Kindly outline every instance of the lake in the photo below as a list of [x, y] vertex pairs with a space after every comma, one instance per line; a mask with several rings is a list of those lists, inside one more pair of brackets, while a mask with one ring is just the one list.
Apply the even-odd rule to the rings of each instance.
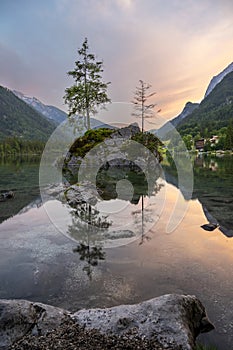
[[[199, 338], [203, 343], [216, 345], [219, 350], [233, 349], [233, 320], [232, 316], [233, 304], [233, 275], [232, 271], [233, 253], [233, 226], [232, 222], [233, 200], [233, 156], [213, 156], [201, 155], [192, 159], [194, 177], [193, 192], [190, 198], [184, 188], [180, 188], [175, 165], [182, 164], [187, 156], [178, 155], [167, 159], [162, 163], [160, 176], [156, 177], [153, 191], [149, 193], [128, 173], [119, 174], [111, 183], [117, 182], [119, 176], [131, 181], [137, 189], [131, 199], [125, 198], [124, 185], [118, 202], [106, 197], [106, 202], [119, 205], [121, 212], [117, 209], [107, 217], [99, 215], [100, 207], [96, 207], [94, 213], [84, 204], [80, 211], [64, 202], [64, 198], [60, 199], [56, 186], [43, 193], [51, 193], [41, 201], [39, 186], [39, 158], [0, 159], [0, 191], [14, 190], [15, 198], [0, 203], [0, 298], [20, 298], [48, 303], [74, 311], [86, 307], [108, 307], [125, 303], [135, 303], [167, 293], [177, 293], [194, 294], [202, 301], [206, 308], [211, 321], [215, 324], [216, 330]], [[167, 230], [168, 219], [174, 214], [174, 207], [179, 200], [183, 204], [176, 207], [176, 215], [183, 219], [175, 223], [172, 232]], [[90, 221], [90, 215], [97, 224], [98, 232], [90, 232], [86, 225], [86, 216]], [[200, 226], [210, 221], [221, 225], [213, 231], [205, 231]], [[94, 237], [100, 237], [97, 244], [90, 244]], [[103, 188], [103, 195], [107, 196], [107, 185]], [[107, 227], [106, 233], [102, 227]], [[114, 233], [118, 239], [114, 240]]]

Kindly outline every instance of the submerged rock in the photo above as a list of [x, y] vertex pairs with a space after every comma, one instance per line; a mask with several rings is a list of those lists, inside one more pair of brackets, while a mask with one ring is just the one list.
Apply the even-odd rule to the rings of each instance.
[[5, 201], [5, 200], [14, 198], [15, 195], [13, 191], [8, 191], [0, 193], [0, 201]]
[[65, 192], [65, 197], [67, 201], [67, 202], [71, 207], [75, 208], [83, 203], [87, 203], [93, 206], [98, 202], [99, 196], [96, 188], [93, 184], [86, 182], [85, 182], [81, 185], [73, 185], [67, 188]]
[[[190, 296], [171, 294], [166, 295], [133, 305], [122, 305], [105, 309], [84, 309], [72, 314], [65, 310], [40, 303], [34, 303], [22, 300], [0, 300], [0, 349], [10, 349], [12, 344], [22, 339], [19, 349], [24, 349], [23, 340], [26, 336], [33, 345], [33, 336], [45, 336], [54, 329], [53, 342], [53, 346], [59, 343], [67, 333], [68, 329], [64, 332], [55, 332], [65, 322], [74, 320], [77, 325], [77, 334], [80, 326], [85, 327], [87, 331], [94, 329], [107, 336], [111, 334], [126, 341], [129, 339], [134, 340], [141, 339], [146, 342], [155, 339], [160, 349], [173, 349], [190, 350], [194, 349], [196, 336], [202, 332], [207, 332], [215, 328], [208, 319], [204, 307], [198, 299], [194, 296]], [[102, 345], [99, 349], [105, 349], [105, 344]], [[63, 349], [70, 349], [69, 344]], [[48, 335], [48, 347], [50, 339]], [[76, 333], [74, 336], [79, 337]]]
[[216, 229], [216, 228], [220, 226], [216, 223], [210, 223], [206, 224], [200, 225], [202, 226], [200, 227], [207, 231], [212, 231]]

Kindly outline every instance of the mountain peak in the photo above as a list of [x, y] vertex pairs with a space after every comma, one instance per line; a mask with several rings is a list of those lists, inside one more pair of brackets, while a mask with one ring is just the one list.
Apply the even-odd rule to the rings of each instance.
[[44, 116], [49, 120], [53, 120], [54, 121], [58, 124], [64, 121], [67, 117], [66, 113], [63, 111], [54, 106], [50, 106], [43, 104], [40, 100], [35, 97], [31, 97], [27, 96], [22, 93], [15, 90], [11, 91], [19, 98], [32, 107], [38, 112]]
[[184, 109], [185, 108], [192, 106], [194, 103], [190, 101], [186, 102]]
[[233, 62], [232, 62], [221, 72], [217, 75], [212, 78], [208, 87], [205, 94], [204, 98], [208, 96], [210, 93], [215, 87], [218, 83], [220, 83], [225, 76], [233, 71]]
[[21, 138], [24, 140], [39, 140], [46, 141], [51, 134], [55, 128], [55, 124], [51, 122], [46, 118], [35, 110], [27, 105], [24, 101], [16, 96], [10, 89], [0, 86], [0, 117], [1, 121], [0, 134], [0, 139], [3, 139], [7, 137], [14, 137]]
[[173, 120], [172, 118], [171, 124], [172, 122], [173, 126], [176, 126], [184, 119], [196, 109], [199, 105], [199, 103], [194, 103], [189, 101], [189, 102], [186, 103], [184, 108], [180, 114], [176, 117]]
[[26, 96], [25, 94], [16, 90], [12, 90], [13, 93], [19, 98], [28, 104], [32, 104], [34, 101], [34, 103], [38, 103], [42, 104], [42, 102], [40, 101], [35, 97]]

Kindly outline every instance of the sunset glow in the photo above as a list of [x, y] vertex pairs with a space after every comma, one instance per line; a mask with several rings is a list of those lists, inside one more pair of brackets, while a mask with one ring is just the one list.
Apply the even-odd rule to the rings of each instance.
[[161, 111], [161, 116], [167, 120], [179, 114], [187, 101], [197, 102], [201, 101], [211, 78], [222, 70], [233, 61], [232, 49], [233, 45], [233, 1], [190, 0], [183, 2], [176, 0], [167, 1], [157, 0], [112, 0], [90, 1], [78, 0], [43, 1], [16, 0], [8, 1], [2, 0], [0, 6], [0, 84], [38, 98], [43, 102], [66, 110], [63, 100], [64, 90], [73, 82], [67, 76], [66, 72], [74, 67], [74, 62], [77, 58], [77, 50], [81, 45], [84, 37], [88, 37], [91, 50], [99, 58], [104, 60], [104, 78], [112, 83], [108, 92], [113, 102], [123, 101], [130, 102], [139, 78], [149, 82], [157, 93], [156, 101]]

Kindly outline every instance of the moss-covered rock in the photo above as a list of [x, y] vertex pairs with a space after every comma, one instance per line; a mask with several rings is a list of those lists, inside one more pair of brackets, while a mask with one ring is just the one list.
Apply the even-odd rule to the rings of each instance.
[[[148, 155], [143, 152], [144, 147], [128, 147], [126, 141], [131, 140], [146, 147], [150, 154], [160, 162], [162, 159], [161, 153], [159, 151], [159, 147], [161, 143], [157, 137], [149, 133], [141, 133], [137, 124], [132, 124], [127, 127], [116, 130], [103, 128], [88, 131], [82, 136], [76, 139], [66, 156], [63, 166], [63, 175], [69, 183], [73, 184], [78, 181], [78, 177], [79, 167], [84, 157], [89, 156], [88, 153], [95, 147], [103, 143], [103, 150], [100, 145], [94, 156], [96, 162], [96, 156], [101, 167], [106, 163], [106, 147], [112, 153], [111, 162], [116, 162], [115, 166], [119, 165], [119, 167], [125, 166], [129, 164], [133, 165], [132, 157], [138, 168], [137, 160], [141, 163], [147, 162]], [[125, 150], [121, 147], [124, 142], [125, 144]], [[90, 165], [93, 158], [93, 154], [90, 158]], [[109, 140], [109, 142], [105, 141]]]

